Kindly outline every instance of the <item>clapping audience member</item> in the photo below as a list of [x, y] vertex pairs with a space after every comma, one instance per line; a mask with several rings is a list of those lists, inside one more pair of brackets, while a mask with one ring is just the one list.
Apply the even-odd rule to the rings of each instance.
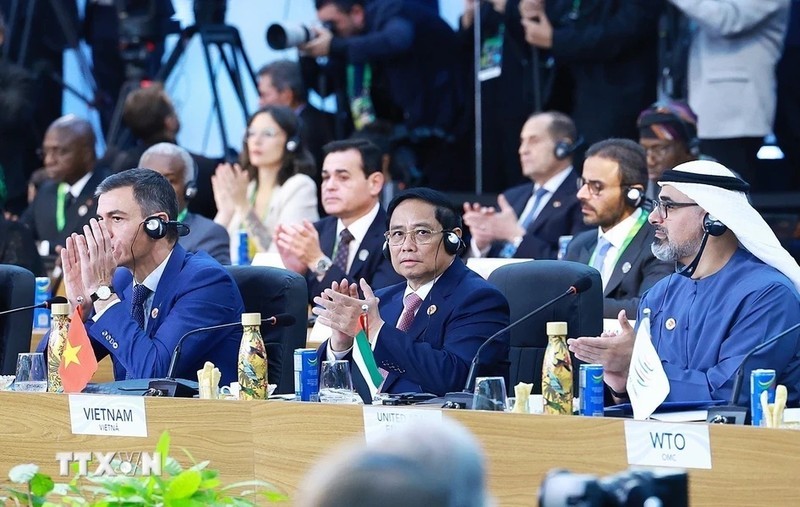
[[298, 224], [305, 220], [313, 221], [318, 219], [317, 204], [317, 187], [310, 175], [314, 172], [313, 161], [299, 134], [297, 117], [291, 109], [279, 106], [268, 106], [253, 114], [248, 123], [240, 164], [221, 163], [211, 180], [218, 211], [215, 221], [227, 229], [230, 237], [232, 258], [237, 258], [236, 254], [239, 248], [240, 231], [248, 232], [249, 248], [252, 252], [278, 252], [273, 240], [273, 235], [278, 224]]
[[445, 417], [439, 423], [413, 423], [388, 433], [377, 441], [366, 445], [354, 442], [333, 451], [310, 471], [298, 496], [296, 506], [301, 507], [411, 507], [428, 506], [487, 507], [494, 504], [486, 489], [486, 463], [480, 445], [472, 434], [458, 422]]
[[[504, 296], [493, 286], [467, 267], [458, 255], [463, 248], [460, 216], [442, 193], [424, 187], [407, 190], [396, 197], [389, 205], [385, 252], [395, 270], [406, 281], [375, 292], [363, 278], [357, 286], [345, 280], [334, 284], [313, 300], [318, 306], [313, 309], [320, 323], [333, 329], [333, 335], [318, 348], [320, 359], [339, 359], [352, 360], [354, 337], [358, 332], [362, 305], [367, 305], [368, 339], [372, 345], [376, 364], [383, 379], [378, 391], [385, 393], [425, 392], [439, 395], [463, 389], [471, 361], [485, 340], [509, 323], [509, 306]], [[479, 374], [508, 377], [508, 334], [493, 341], [482, 350]], [[372, 391], [358, 368], [352, 367], [354, 386], [366, 404], [372, 402]]]
[[21, 216], [20, 221], [28, 226], [37, 241], [47, 242], [45, 247], [40, 247], [40, 252], [45, 251], [50, 254], [58, 253], [56, 249], [64, 246], [67, 238], [73, 233], [81, 232], [83, 228], [95, 214], [96, 206], [95, 189], [105, 176], [105, 171], [96, 166], [95, 137], [91, 123], [74, 115], [66, 115], [53, 122], [47, 130], [42, 144], [41, 153], [46, 171], [50, 180], [43, 183], [33, 201]]
[[[642, 318], [644, 309], [650, 310], [652, 340], [670, 385], [667, 401], [730, 400], [737, 371], [745, 355], [768, 338], [777, 335], [800, 321], [800, 266], [781, 245], [767, 224], [747, 200], [748, 185], [729, 169], [714, 161], [698, 160], [682, 164], [664, 173], [659, 182], [661, 192], [649, 219], [656, 231], [652, 247], [653, 254], [662, 261], [676, 263], [676, 273], [656, 283], [640, 300], [638, 319]], [[582, 337], [568, 340], [570, 350], [583, 362], [604, 364], [604, 381], [618, 401], [627, 397], [626, 388], [635, 336], [626, 312], [621, 310], [618, 319], [623, 332], [619, 334], [605, 333], [599, 337]], [[757, 353], [743, 366], [745, 378], [756, 368], [775, 369], [778, 384], [787, 385], [790, 404], [800, 401], [800, 331], [795, 331]], [[745, 382], [737, 403], [744, 405], [750, 402], [749, 382]]]
[[647, 170], [644, 150], [634, 141], [626, 139], [610, 139], [593, 144], [587, 151], [577, 194], [585, 224], [598, 228], [577, 234], [570, 242], [564, 259], [587, 264], [600, 271], [603, 287], [605, 318], [616, 318], [622, 308], [627, 314], [635, 315], [641, 295], [658, 281], [671, 273], [673, 266], [656, 258], [650, 250], [656, 230], [647, 220], [651, 205], [644, 196], [647, 179]]
[[325, 146], [326, 155], [322, 171], [322, 204], [328, 216], [313, 224], [306, 220], [296, 225], [278, 224], [275, 233], [275, 243], [286, 267], [306, 277], [311, 301], [334, 282], [346, 279], [352, 284], [362, 279], [377, 289], [400, 282], [402, 278], [394, 271], [390, 261], [382, 255], [386, 217], [379, 200], [384, 183], [381, 152], [376, 145], [364, 140], [345, 140], [333, 142]]
[[[179, 212], [175, 191], [165, 177], [150, 169], [132, 169], [107, 177], [97, 189], [98, 212], [80, 234], [70, 236], [61, 252], [66, 296], [73, 307], [81, 307], [87, 333], [91, 340], [98, 360], [111, 355], [115, 380], [166, 377], [174, 350], [181, 336], [195, 328], [239, 321], [244, 308], [240, 293], [234, 281], [223, 267], [203, 252], [190, 255], [177, 242], [182, 226], [174, 221]], [[176, 378], [192, 379], [208, 360], [220, 368], [223, 385], [235, 381], [237, 373], [237, 356], [241, 332], [232, 328], [199, 336], [185, 342], [174, 372]], [[41, 351], [47, 346], [47, 335], [38, 346]]]
[[510, 257], [544, 259], [556, 259], [559, 248], [559, 236], [573, 235], [588, 228], [583, 223], [580, 204], [576, 197], [574, 183], [578, 175], [572, 164], [572, 153], [579, 143], [575, 125], [565, 114], [554, 112], [532, 114], [521, 130], [519, 153], [523, 174], [530, 182], [509, 189], [498, 197], [498, 210], [481, 206], [476, 203], [464, 203], [464, 222], [470, 229], [472, 237], [470, 254], [474, 257]]
[[195, 163], [188, 151], [174, 144], [168, 143], [158, 143], [147, 149], [142, 155], [137, 166], [154, 170], [164, 176], [170, 183], [175, 191], [178, 202], [179, 213], [176, 220], [189, 227], [189, 233], [179, 238], [179, 244], [188, 252], [195, 253], [199, 251], [204, 251], [221, 263], [227, 265], [231, 264], [229, 238], [227, 231], [220, 225], [207, 218], [189, 211], [188, 204], [194, 197], [197, 191], [196, 182], [197, 172]]

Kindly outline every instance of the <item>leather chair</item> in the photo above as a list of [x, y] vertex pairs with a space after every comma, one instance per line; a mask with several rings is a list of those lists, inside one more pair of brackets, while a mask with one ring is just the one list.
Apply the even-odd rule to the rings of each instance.
[[[525, 321], [510, 332], [510, 384], [509, 389], [513, 394], [513, 387], [519, 382], [534, 383], [533, 393], [540, 394], [543, 359], [548, 340], [546, 333], [546, 323], [550, 321], [564, 321], [568, 323], [568, 337], [597, 336], [603, 331], [603, 298], [601, 277], [597, 270], [581, 263], [551, 260], [536, 260], [528, 262], [510, 264], [497, 269], [489, 277], [489, 282], [495, 285], [506, 297], [510, 306], [510, 319], [512, 323], [543, 304], [565, 292], [571, 285], [584, 276], [589, 276], [592, 282], [590, 289], [573, 296], [568, 296]], [[574, 377], [577, 382], [578, 363], [573, 356]]]
[[[29, 352], [33, 320], [33, 310], [27, 310], [7, 315], [0, 316], [0, 374], [11, 375], [15, 373], [18, 353]], [[33, 273], [21, 267], [10, 265], [0, 264], [0, 311], [26, 306], [34, 304], [35, 280]]]
[[306, 344], [307, 326], [307, 289], [306, 280], [301, 276], [291, 271], [279, 268], [260, 266], [226, 266], [237, 285], [243, 298], [246, 313], [259, 312], [264, 319], [283, 312], [294, 316], [296, 320], [293, 325], [281, 328], [275, 328], [265, 324], [261, 328], [268, 358], [268, 383], [278, 384], [275, 393], [281, 394], [294, 393], [293, 357], [295, 348], [304, 348]]

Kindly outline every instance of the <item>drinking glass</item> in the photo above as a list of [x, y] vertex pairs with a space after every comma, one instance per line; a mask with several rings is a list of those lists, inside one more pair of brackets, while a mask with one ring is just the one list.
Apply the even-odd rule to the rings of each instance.
[[321, 374], [319, 388], [319, 401], [327, 403], [353, 403], [355, 399], [350, 368], [350, 362], [345, 360], [338, 360], [334, 361], [323, 361], [321, 370]]
[[473, 408], [477, 410], [498, 411], [504, 411], [507, 399], [504, 378], [499, 376], [495, 377], [480, 377], [476, 378], [473, 400]]
[[43, 353], [20, 353], [18, 357], [15, 382], [14, 387], [15, 391], [32, 392], [45, 392], [47, 389], [47, 370]]

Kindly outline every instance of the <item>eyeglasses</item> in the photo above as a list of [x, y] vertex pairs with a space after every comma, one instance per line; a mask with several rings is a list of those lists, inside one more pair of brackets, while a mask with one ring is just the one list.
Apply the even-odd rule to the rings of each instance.
[[246, 132], [246, 138], [248, 139], [258, 137], [263, 137], [272, 138], [278, 136], [278, 131], [271, 128], [259, 130], [254, 130], [248, 129]]
[[418, 245], [423, 245], [430, 244], [433, 240], [435, 235], [445, 232], [444, 230], [435, 231], [425, 228], [417, 228], [408, 231], [398, 230], [391, 230], [384, 233], [384, 236], [389, 245], [394, 246], [400, 246], [405, 242], [406, 236], [410, 236], [411, 240]]
[[655, 158], [660, 159], [664, 157], [669, 152], [674, 148], [674, 143], [669, 143], [667, 144], [663, 144], [646, 147], [643, 146], [646, 156], [652, 154]]
[[589, 193], [593, 196], [597, 197], [602, 193], [604, 189], [609, 188], [613, 188], [625, 186], [624, 184], [608, 186], [604, 183], [600, 181], [594, 180], [587, 180], [582, 177], [578, 177], [576, 181], [577, 189], [580, 190], [584, 185], [588, 186]]
[[683, 203], [670, 201], [654, 200], [653, 203], [655, 209], [657, 209], [661, 220], [667, 219], [668, 215], [668, 211], [671, 209], [677, 209], [687, 207], [698, 206], [698, 203]]
[[56, 158], [62, 157], [70, 153], [71, 148], [66, 146], [57, 146], [55, 147], [43, 147], [36, 150], [36, 154], [43, 162], [49, 154]]

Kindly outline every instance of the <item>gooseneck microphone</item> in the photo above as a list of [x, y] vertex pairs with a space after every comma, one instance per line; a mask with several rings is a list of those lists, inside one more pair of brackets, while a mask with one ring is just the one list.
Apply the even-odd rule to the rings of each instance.
[[1, 311], [0, 315], [3, 315], [15, 313], [28, 310], [37, 309], [43, 308], [50, 309], [53, 304], [63, 304], [68, 302], [67, 298], [60, 296], [56, 296], [51, 298], [44, 302], [38, 304]]
[[[182, 345], [187, 338], [198, 333], [240, 326], [242, 325], [241, 321], [237, 321], [194, 329], [189, 331], [180, 337], [174, 349], [165, 379], [151, 381], [148, 390], [145, 394], [150, 396], [187, 397], [192, 396], [183, 384], [179, 384], [174, 377], [174, 372], [182, 351]], [[283, 327], [293, 325], [296, 321], [295, 317], [290, 314], [282, 313], [261, 320], [262, 325], [266, 324], [272, 327]]]
[[470, 392], [475, 376], [475, 371], [479, 362], [480, 355], [483, 349], [490, 343], [499, 336], [511, 330], [517, 326], [548, 307], [568, 296], [584, 292], [590, 288], [592, 284], [592, 279], [588, 275], [581, 278], [566, 290], [565, 292], [541, 305], [524, 316], [492, 335], [482, 343], [472, 360], [464, 388], [464, 392]]
[[731, 397], [727, 406], [711, 407], [708, 412], [707, 422], [716, 423], [724, 423], [745, 424], [748, 417], [748, 407], [738, 405], [738, 400], [741, 392], [746, 364], [753, 355], [797, 330], [800, 329], [800, 323], [798, 323], [783, 331], [759, 344], [749, 351], [743, 358], [736, 372]]

